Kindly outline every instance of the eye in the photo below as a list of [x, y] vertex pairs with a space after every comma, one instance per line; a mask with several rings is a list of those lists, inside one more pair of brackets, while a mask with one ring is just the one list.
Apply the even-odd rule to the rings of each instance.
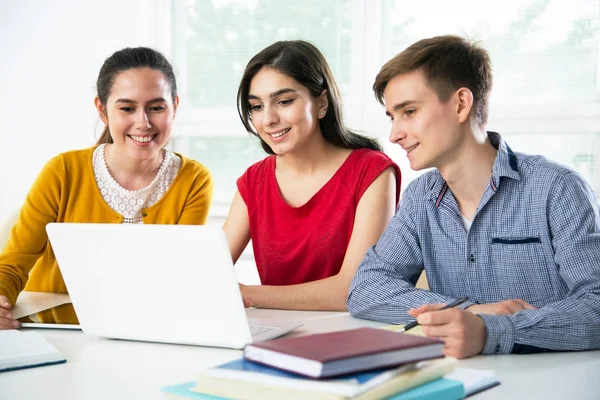
[[134, 108], [132, 107], [121, 107], [120, 110], [124, 112], [129, 113], [134, 111]]
[[412, 108], [411, 109], [407, 109], [404, 111], [404, 115], [408, 117], [412, 116], [413, 115], [416, 113], [416, 109]]
[[154, 107], [150, 107], [149, 110], [153, 112], [161, 112], [166, 109], [165, 108], [164, 106], [152, 106]]
[[250, 105], [250, 112], [258, 111], [262, 110], [263, 106], [260, 104], [256, 104], [254, 105]]
[[283, 100], [279, 101], [279, 104], [285, 106], [289, 105], [293, 103], [294, 99], [285, 99], [287, 100]]

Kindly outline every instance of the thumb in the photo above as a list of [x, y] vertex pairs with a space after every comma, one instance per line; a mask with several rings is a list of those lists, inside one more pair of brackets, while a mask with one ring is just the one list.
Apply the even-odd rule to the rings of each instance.
[[253, 304], [251, 299], [245, 297], [241, 298], [243, 299], [244, 307], [247, 308], [253, 307], [252, 306]]
[[0, 307], [4, 308], [8, 310], [11, 310], [12, 306], [9, 302], [7, 297], [0, 295]]
[[414, 317], [415, 317], [426, 312], [434, 311], [438, 310], [444, 306], [445, 304], [441, 303], [443, 304], [426, 304], [422, 305], [417, 308], [409, 309], [408, 314]]

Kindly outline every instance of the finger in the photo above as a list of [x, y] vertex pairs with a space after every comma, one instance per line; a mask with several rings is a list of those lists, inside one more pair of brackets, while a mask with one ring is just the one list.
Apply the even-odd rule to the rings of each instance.
[[439, 309], [445, 305], [443, 304], [425, 304], [413, 309], [409, 309], [409, 314], [416, 317], [417, 316], [426, 312], [434, 311]]
[[0, 318], [4, 318], [13, 319], [12, 312], [11, 314], [10, 310], [4, 308], [0, 308]]
[[523, 310], [525, 305], [523, 304], [521, 300], [512, 300], [511, 299], [509, 308], [511, 313], [513, 314]]
[[529, 310], [534, 310], [538, 308], [534, 306], [522, 299], [515, 299], [515, 301], [519, 302], [521, 305], [523, 310], [524, 309]]
[[19, 327], [20, 325], [18, 321], [14, 319], [10, 318], [1, 318], [0, 316], [0, 329], [15, 329]]
[[422, 325], [422, 329], [426, 336], [430, 337], [439, 338], [443, 340], [449, 336], [448, 325], [446, 324], [444, 325]]
[[439, 325], [448, 324], [458, 319], [461, 312], [467, 312], [462, 310], [453, 308], [449, 309], [437, 311], [431, 311], [421, 314], [417, 317], [417, 321], [422, 325]]

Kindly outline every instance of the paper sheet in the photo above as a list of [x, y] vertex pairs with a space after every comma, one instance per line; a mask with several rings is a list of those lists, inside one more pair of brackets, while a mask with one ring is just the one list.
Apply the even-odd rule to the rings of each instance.
[[13, 318], [17, 319], [26, 316], [64, 304], [70, 303], [71, 301], [68, 294], [62, 294], [42, 292], [35, 292], [23, 291], [19, 296], [15, 305], [11, 311]]

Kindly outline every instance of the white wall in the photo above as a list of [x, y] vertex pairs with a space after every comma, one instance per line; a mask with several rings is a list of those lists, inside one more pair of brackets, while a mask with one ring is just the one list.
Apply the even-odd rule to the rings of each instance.
[[97, 74], [104, 60], [115, 51], [128, 46], [147, 46], [155, 48], [170, 56], [171, 39], [170, 30], [170, 0], [104, 0], [100, 1], [52, 0], [0, 0], [0, 222], [21, 205], [33, 181], [47, 160], [63, 151], [91, 146], [95, 143], [98, 120], [93, 104]]

